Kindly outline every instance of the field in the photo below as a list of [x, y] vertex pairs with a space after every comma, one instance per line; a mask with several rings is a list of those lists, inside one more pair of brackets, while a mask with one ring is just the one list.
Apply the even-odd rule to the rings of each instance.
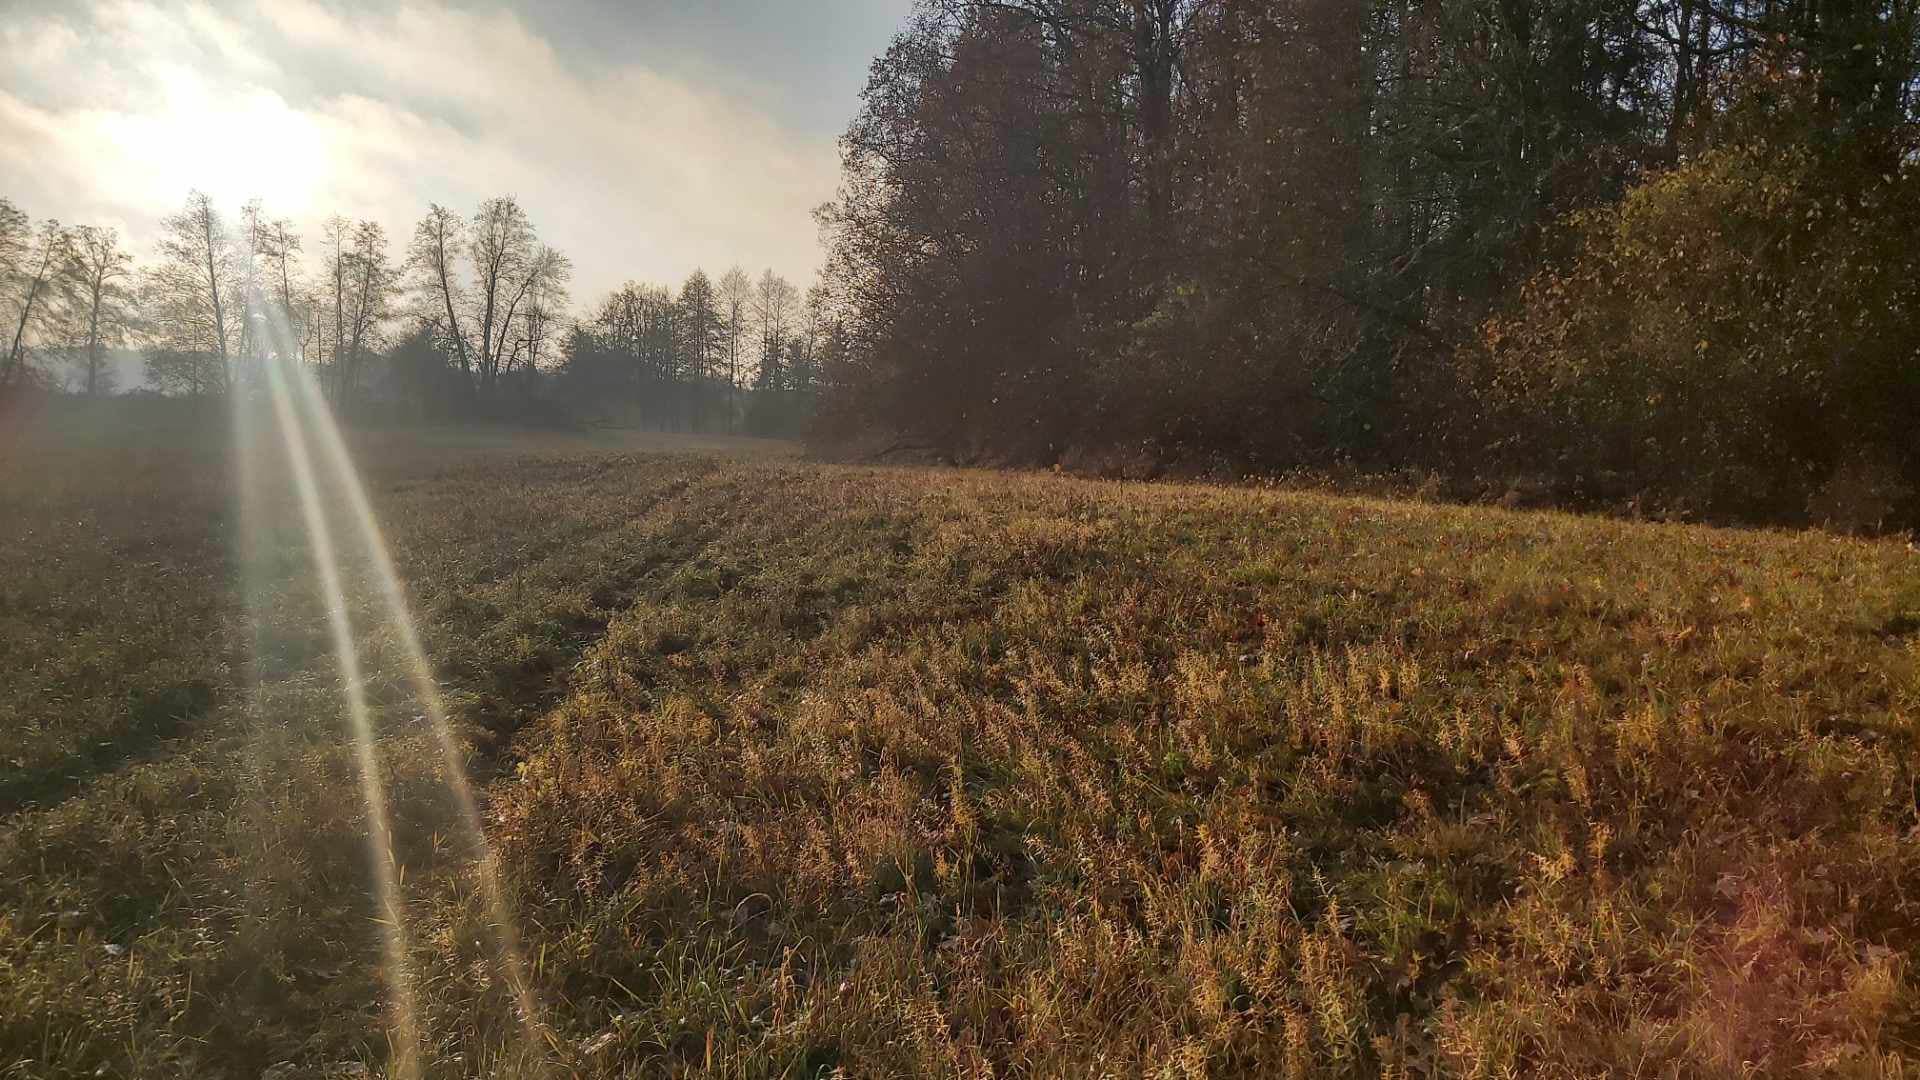
[[310, 537], [280, 455], [236, 455], [220, 415], [162, 423], [24, 422], [0, 440], [0, 1077], [709, 1076], [1911, 1076], [1920, 1065], [1920, 557], [1903, 541], [1670, 526], [1246, 488], [1114, 484], [1050, 475], [824, 466], [748, 441], [366, 432], [352, 441], [456, 731], [458, 768], [477, 783], [490, 855], [467, 843], [455, 779], [349, 516], [334, 514], [342, 590], [358, 641], [393, 854], [378, 859]]

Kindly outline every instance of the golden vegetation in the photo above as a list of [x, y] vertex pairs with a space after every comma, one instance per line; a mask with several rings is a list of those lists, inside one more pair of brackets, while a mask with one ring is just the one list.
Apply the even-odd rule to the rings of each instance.
[[[393, 642], [370, 620], [366, 647], [409, 902], [432, 1074], [1580, 1076], [1906, 1075], [1920, 1055], [1914, 972], [1920, 863], [1913, 729], [1920, 714], [1920, 561], [1901, 543], [1637, 524], [1281, 492], [649, 453], [579, 442], [478, 449], [387, 438], [361, 448], [385, 523], [488, 790], [488, 826], [516, 899], [547, 1040], [522, 1046], [440, 780]], [[243, 559], [229, 547], [220, 450], [72, 446], [19, 446], [0, 488], [0, 658], [7, 671], [6, 790], [21, 804], [0, 825], [0, 1067], [25, 1075], [337, 1075], [386, 1062], [364, 832], [319, 608], [294, 534]], [[129, 703], [198, 679], [207, 703], [152, 738], [129, 738]]]

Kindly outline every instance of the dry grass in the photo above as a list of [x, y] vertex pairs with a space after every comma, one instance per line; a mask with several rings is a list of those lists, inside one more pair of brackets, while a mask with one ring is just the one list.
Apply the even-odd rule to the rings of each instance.
[[[639, 453], [576, 441], [480, 447], [387, 435], [362, 448], [381, 511], [488, 790], [488, 825], [514, 896], [548, 1035], [536, 1053], [521, 1045], [437, 766], [388, 634], [367, 635], [435, 1075], [1662, 1076], [1910, 1075], [1920, 1056], [1916, 721], [1920, 719], [1920, 560], [1905, 545], [1193, 486], [1125, 486], [1047, 476], [828, 467], [766, 457]], [[220, 441], [42, 438], [14, 443], [0, 489], [0, 662], [5, 786], [19, 808], [0, 824], [0, 1076], [82, 1075], [323, 1076], [387, 1062], [365, 842], [323, 628], [292, 517], [270, 515], [269, 543], [240, 547]], [[189, 707], [157, 727], [139, 703], [199, 683]]]

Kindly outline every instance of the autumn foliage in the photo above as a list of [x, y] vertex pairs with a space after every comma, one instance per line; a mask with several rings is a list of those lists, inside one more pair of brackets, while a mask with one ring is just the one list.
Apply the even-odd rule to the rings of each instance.
[[1512, 310], [1486, 322], [1481, 343], [1485, 394], [1512, 432], [1511, 441], [1566, 480], [1625, 487], [1696, 509], [1763, 516], [1801, 511], [1867, 527], [1912, 512], [1920, 462], [1914, 426], [1920, 418], [1920, 339], [1913, 331], [1920, 304], [1920, 177], [1906, 148], [1872, 140], [1807, 137], [1792, 124], [1811, 117], [1777, 108], [1740, 118], [1749, 128], [1741, 136], [1634, 187], [1619, 202], [1570, 217], [1570, 254], [1525, 283]]
[[1050, 464], [1137, 476], [1176, 466], [1261, 475], [1298, 469], [1425, 472], [1456, 494], [1740, 518], [1900, 526], [1916, 514], [1914, 300], [1916, 53], [1912, 13], [1899, 3], [1442, 2], [957, 0], [929, 4], [874, 67], [863, 109], [843, 140], [844, 188], [821, 214], [830, 253], [825, 284], [849, 333], [847, 352], [823, 371], [821, 438], [844, 443], [871, 436], [955, 462]]

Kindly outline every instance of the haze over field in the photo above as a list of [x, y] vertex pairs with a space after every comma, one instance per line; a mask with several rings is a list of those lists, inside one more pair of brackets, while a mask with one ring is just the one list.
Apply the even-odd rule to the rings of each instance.
[[11, 67], [0, 87], [0, 168], [8, 194], [37, 215], [118, 228], [132, 249], [145, 254], [186, 190], [199, 187], [228, 208], [256, 198], [309, 232], [335, 212], [373, 219], [403, 238], [428, 202], [467, 207], [504, 190], [518, 194], [554, 244], [572, 255], [580, 294], [597, 297], [629, 279], [680, 281], [698, 265], [735, 261], [809, 281], [819, 261], [812, 207], [832, 197], [837, 181], [836, 139], [855, 109], [867, 66], [904, 19], [910, 0], [862, 0], [826, 5], [729, 0], [691, 5], [583, 0], [525, 4], [268, 0], [259, 4], [176, 0], [27, 0], [9, 5], [0, 40]]

